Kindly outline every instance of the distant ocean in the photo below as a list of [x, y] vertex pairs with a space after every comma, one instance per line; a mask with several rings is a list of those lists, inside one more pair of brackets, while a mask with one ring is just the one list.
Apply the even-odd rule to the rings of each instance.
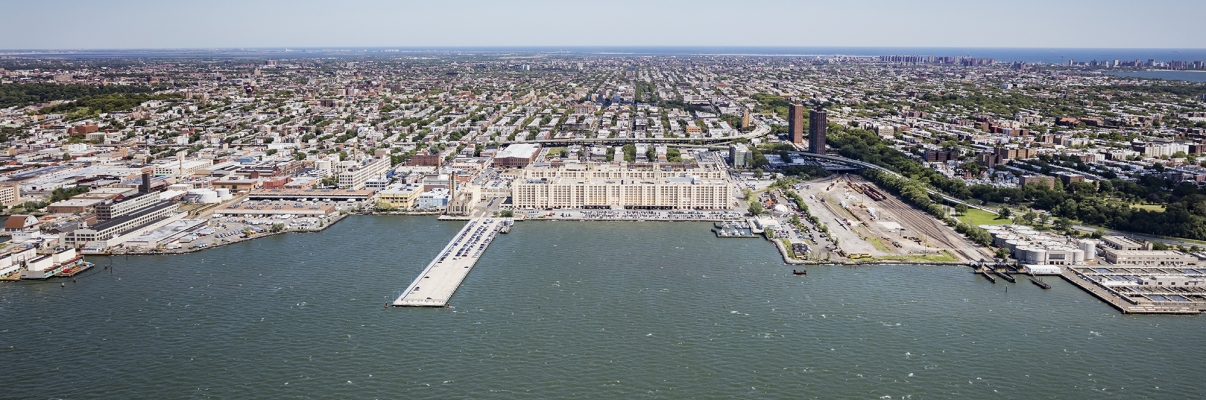
[[1133, 49], [1073, 48], [952, 48], [916, 47], [768, 47], [746, 46], [712, 47], [663, 47], [598, 46], [594, 47], [382, 47], [360, 48], [259, 48], [223, 49], [43, 50], [0, 50], [0, 55], [55, 58], [193, 58], [220, 57], [273, 58], [340, 57], [356, 57], [421, 53], [479, 53], [488, 54], [511, 53], [536, 53], [578, 55], [746, 55], [822, 57], [840, 55], [855, 56], [904, 55], [929, 56], [962, 56], [993, 59], [1006, 62], [1051, 63], [1064, 63], [1068, 61], [1114, 60], [1127, 61], [1139, 60], [1174, 61], [1206, 61], [1206, 49]]

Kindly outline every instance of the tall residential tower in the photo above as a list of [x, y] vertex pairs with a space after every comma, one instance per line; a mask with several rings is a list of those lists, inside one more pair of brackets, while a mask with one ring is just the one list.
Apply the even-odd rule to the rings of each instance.
[[798, 103], [792, 103], [789, 107], [788, 124], [789, 122], [789, 132], [792, 143], [797, 144], [803, 143], [803, 120], [804, 106]]
[[821, 109], [810, 110], [809, 119], [810, 130], [809, 137], [809, 152], [816, 154], [825, 154], [827, 117], [825, 110]]

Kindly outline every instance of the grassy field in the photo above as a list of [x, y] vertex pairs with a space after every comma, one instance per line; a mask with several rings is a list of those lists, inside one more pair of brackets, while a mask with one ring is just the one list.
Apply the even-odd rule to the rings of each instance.
[[915, 255], [893, 256], [878, 256], [873, 258], [877, 260], [895, 260], [909, 262], [951, 262], [958, 261], [955, 256], [951, 254], [948, 251], [944, 250], [939, 254]]
[[1156, 204], [1135, 204], [1131, 207], [1135, 209], [1144, 210], [1158, 212], [1164, 212], [1165, 210], [1164, 205]]
[[965, 214], [957, 217], [959, 221], [973, 226], [986, 225], [1007, 225], [1012, 223], [1012, 221], [1008, 219], [998, 219], [996, 214], [972, 208]]

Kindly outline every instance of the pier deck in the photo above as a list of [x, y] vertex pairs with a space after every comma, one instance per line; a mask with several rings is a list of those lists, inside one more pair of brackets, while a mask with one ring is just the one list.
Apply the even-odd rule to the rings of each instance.
[[396, 306], [443, 307], [448, 301], [507, 220], [503, 218], [476, 218], [469, 221], [456, 236], [401, 294], [392, 304]]

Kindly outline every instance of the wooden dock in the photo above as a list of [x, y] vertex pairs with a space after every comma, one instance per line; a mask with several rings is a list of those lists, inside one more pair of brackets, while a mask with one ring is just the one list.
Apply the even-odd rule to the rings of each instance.
[[501, 218], [477, 218], [469, 221], [455, 237], [401, 294], [391, 305], [396, 306], [431, 307], [444, 307], [480, 257], [502, 228], [509, 220]]

